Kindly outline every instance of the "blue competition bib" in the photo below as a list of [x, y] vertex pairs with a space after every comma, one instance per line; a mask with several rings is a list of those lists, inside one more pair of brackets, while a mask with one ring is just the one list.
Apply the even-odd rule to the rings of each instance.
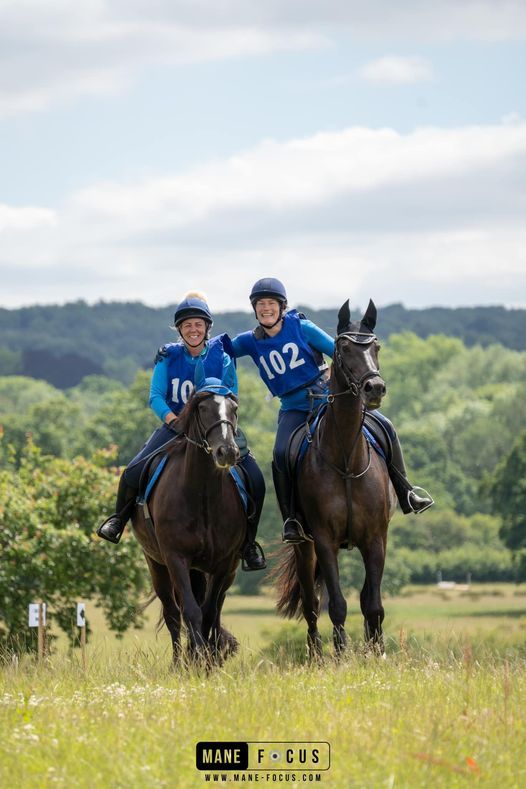
[[[273, 395], [280, 397], [310, 384], [319, 378], [321, 367], [312, 349], [303, 336], [301, 329], [301, 322], [296, 310], [292, 310], [284, 315], [281, 331], [274, 337], [266, 336], [260, 340], [251, 332], [242, 335], [246, 349], [258, 367], [262, 379]], [[322, 368], [327, 367], [323, 362]]]
[[166, 402], [175, 414], [179, 414], [188, 400], [194, 389], [195, 365], [200, 358], [204, 365], [206, 377], [213, 377], [222, 380], [224, 367], [224, 353], [231, 355], [230, 348], [230, 340], [223, 334], [208, 340], [206, 356], [190, 357], [182, 343], [175, 343], [165, 346], [167, 357], [167, 368], [168, 388], [166, 394]]

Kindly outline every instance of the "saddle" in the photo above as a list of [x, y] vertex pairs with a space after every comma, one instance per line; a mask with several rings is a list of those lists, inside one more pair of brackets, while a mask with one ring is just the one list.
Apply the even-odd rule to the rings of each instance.
[[[287, 449], [287, 467], [290, 478], [294, 479], [309, 448], [315, 434], [324, 418], [328, 403], [324, 403], [313, 413], [308, 415], [305, 423], [300, 425], [290, 436]], [[366, 411], [362, 432], [372, 447], [385, 461], [389, 466], [392, 456], [392, 442], [389, 434], [380, 419], [371, 411]]]

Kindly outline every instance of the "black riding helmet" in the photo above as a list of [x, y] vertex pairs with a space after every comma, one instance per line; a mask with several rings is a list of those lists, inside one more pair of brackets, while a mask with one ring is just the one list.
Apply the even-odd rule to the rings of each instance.
[[285, 287], [281, 281], [275, 278], [269, 278], [259, 279], [254, 285], [250, 294], [250, 301], [257, 318], [256, 307], [257, 300], [268, 298], [277, 300], [280, 306], [278, 320], [271, 326], [262, 327], [264, 328], [271, 329], [281, 321], [284, 312], [287, 307], [287, 296]]
[[180, 332], [180, 325], [186, 320], [192, 318], [200, 318], [204, 320], [207, 326], [206, 339], [209, 339], [210, 330], [213, 324], [213, 318], [207, 303], [201, 295], [193, 292], [189, 292], [176, 308], [174, 316], [174, 327]]
[[254, 310], [255, 308], [255, 304], [259, 299], [268, 298], [276, 299], [279, 302], [283, 309], [287, 307], [287, 296], [285, 286], [278, 279], [269, 277], [258, 280], [253, 287], [250, 294], [250, 301]]

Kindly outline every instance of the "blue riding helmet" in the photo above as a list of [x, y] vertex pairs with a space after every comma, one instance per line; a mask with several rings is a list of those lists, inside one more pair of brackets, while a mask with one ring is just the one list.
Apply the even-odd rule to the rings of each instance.
[[213, 318], [207, 303], [199, 297], [191, 296], [184, 299], [177, 307], [174, 316], [174, 325], [177, 329], [183, 321], [192, 318], [201, 318], [207, 323], [209, 330], [213, 323]]
[[277, 300], [283, 308], [287, 306], [287, 295], [284, 285], [278, 279], [269, 277], [258, 280], [254, 285], [250, 294], [250, 301], [254, 310], [256, 302], [260, 299], [269, 298]]

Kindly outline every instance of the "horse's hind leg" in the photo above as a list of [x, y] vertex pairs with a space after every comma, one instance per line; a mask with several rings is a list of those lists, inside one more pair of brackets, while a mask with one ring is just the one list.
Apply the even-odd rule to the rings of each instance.
[[347, 614], [347, 603], [341, 591], [339, 580], [339, 572], [337, 558], [337, 550], [332, 546], [325, 543], [316, 542], [316, 552], [327, 590], [329, 599], [328, 609], [330, 618], [333, 624], [333, 641], [336, 652], [340, 653], [344, 650], [346, 643], [345, 622]]
[[322, 654], [322, 640], [318, 629], [319, 601], [315, 591], [315, 578], [316, 558], [313, 543], [301, 543], [295, 550], [296, 556], [296, 570], [299, 583], [303, 614], [308, 626], [307, 646], [310, 658], [319, 658]]
[[381, 583], [385, 560], [385, 543], [380, 535], [368, 545], [360, 549], [362, 554], [366, 573], [365, 580], [360, 596], [361, 609], [364, 617], [365, 642], [372, 645], [383, 654], [383, 643], [382, 624], [384, 617], [384, 610], [381, 598]]
[[173, 553], [166, 557], [167, 567], [173, 584], [176, 591], [177, 597], [188, 632], [188, 644], [190, 657], [195, 660], [203, 651], [206, 645], [202, 632], [202, 615], [201, 608], [196, 600], [193, 592], [188, 562], [176, 554]]
[[173, 652], [173, 661], [176, 662], [180, 655], [180, 635], [181, 615], [173, 594], [173, 585], [166, 567], [159, 564], [145, 554], [154, 589], [162, 604], [163, 616], [171, 637]]

